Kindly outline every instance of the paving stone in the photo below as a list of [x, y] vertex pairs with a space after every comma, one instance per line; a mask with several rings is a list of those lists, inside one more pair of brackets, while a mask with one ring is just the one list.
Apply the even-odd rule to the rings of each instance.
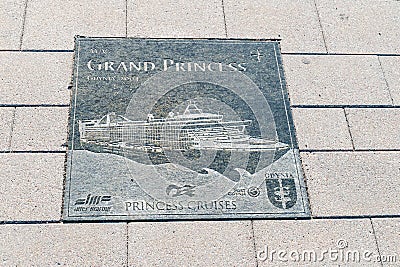
[[222, 4], [220, 0], [214, 0], [210, 1], [202, 0], [196, 1], [174, 0], [168, 0], [161, 3], [159, 1], [137, 0], [139, 1], [128, 0], [128, 36], [141, 37], [196, 37], [200, 38], [213, 37], [225, 37], [225, 30]]
[[310, 150], [321, 149], [352, 149], [352, 144], [343, 108], [295, 108], [292, 110], [300, 149], [306, 149]]
[[389, 219], [372, 219], [372, 220], [379, 249], [383, 266], [398, 266], [400, 259], [400, 230], [399, 232], [400, 226], [400, 219], [396, 218]]
[[45, 0], [33, 0], [28, 2], [28, 6], [22, 45], [23, 49], [74, 49], [74, 35], [91, 36], [124, 37], [126, 32], [126, 14], [125, 10], [126, 4], [123, 0], [112, 1], [104, 0], [99, 0], [94, 3], [89, 1], [69, 0], [71, 1], [55, 0], [50, 4]]
[[380, 57], [380, 61], [383, 69], [386, 80], [388, 84], [391, 96], [395, 105], [400, 105], [400, 56], [394, 57], [388, 57], [384, 56], [386, 57]]
[[69, 104], [69, 94], [68, 85], [70, 82], [72, 70], [72, 53], [34, 53], [26, 52], [22, 53], [14, 52], [0, 52], [0, 60], [7, 68], [0, 69], [0, 73], [2, 84], [0, 88], [0, 104]]
[[236, 266], [256, 266], [256, 261], [254, 255], [254, 249], [252, 236], [251, 221], [230, 221], [218, 222], [214, 221], [208, 222], [205, 221], [201, 222], [150, 223], [129, 223], [129, 243], [128, 260], [130, 266]]
[[256, 243], [256, 248], [258, 260], [258, 266], [380, 266], [380, 263], [374, 261], [374, 256], [379, 255], [376, 245], [371, 224], [368, 219], [359, 220], [319, 220], [301, 221], [254, 221], [254, 231]]
[[350, 130], [352, 134], [355, 149], [380, 149], [384, 150], [391, 149], [400, 149], [400, 134], [398, 121], [400, 121], [400, 108], [378, 108], [374, 109], [370, 108], [364, 108], [360, 109], [346, 109], [347, 115], [349, 122]]
[[228, 38], [265, 38], [282, 39], [281, 43], [283, 52], [326, 52], [323, 39], [321, 28], [319, 23], [314, 1], [308, 0], [304, 1], [276, 0], [259, 1], [241, 0], [224, 0]]
[[0, 264], [3, 266], [126, 266], [126, 224], [99, 224], [49, 224], [27, 225], [0, 225]]
[[11, 146], [11, 151], [64, 151], [67, 137], [67, 130], [68, 108], [40, 107], [36, 108], [16, 108], [15, 123], [13, 130]]
[[400, 13], [400, 2], [396, 1], [385, 1], [363, 0], [348, 1], [336, 0], [317, 0], [316, 2], [320, 17], [321, 22], [329, 52], [342, 53], [400, 53], [400, 48], [398, 40], [400, 39], [400, 18], [398, 14]]
[[11, 134], [12, 124], [13, 120], [14, 108], [0, 108], [0, 123], [1, 121], [0, 128], [0, 151], [10, 150], [9, 149], [9, 147], [11, 139]]
[[22, 35], [23, 20], [25, 4], [25, 0], [2, 0], [0, 3], [0, 19], [1, 23], [0, 28], [0, 49], [5, 49], [12, 50], [19, 49], [20, 41], [21, 33]]
[[283, 60], [289, 92], [292, 105], [342, 105], [391, 104], [391, 100], [383, 74], [381, 70], [377, 56], [340, 56], [336, 55], [326, 56], [316, 56], [284, 55]]
[[313, 216], [358, 216], [389, 215], [398, 215], [400, 211], [400, 165], [400, 153], [396, 152], [338, 152], [336, 153], [302, 153], [302, 159], [304, 170], [306, 174], [308, 190], [311, 208]]
[[2, 169], [0, 173], [0, 204], [0, 221], [42, 221], [59, 220], [61, 216], [64, 164], [64, 154], [50, 154], [8, 153], [6, 154], [0, 154], [0, 165]]

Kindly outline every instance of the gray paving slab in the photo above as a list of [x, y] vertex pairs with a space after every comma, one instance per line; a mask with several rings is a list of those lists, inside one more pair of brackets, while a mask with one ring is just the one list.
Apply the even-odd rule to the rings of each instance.
[[400, 12], [400, 1], [385, 1], [363, 0], [350, 1], [334, 0], [316, 0], [321, 22], [329, 52], [342, 53], [400, 53], [399, 41], [400, 37], [400, 18], [398, 15]]
[[400, 211], [400, 198], [398, 197], [400, 193], [400, 153], [396, 152], [337, 152], [335, 153], [302, 153], [302, 158], [303, 166], [307, 179], [307, 183], [311, 209], [313, 216], [362, 216], [385, 215], [398, 215]]
[[256, 266], [256, 262], [252, 234], [251, 221], [213, 221], [209, 222], [205, 221], [196, 221], [198, 222], [129, 223], [129, 249], [128, 253], [129, 261], [129, 266]]
[[326, 52], [323, 39], [321, 28], [319, 23], [314, 1], [310, 0], [303, 1], [277, 0], [259, 0], [255, 1], [247, 0], [224, 0], [225, 13], [228, 37], [233, 38], [263, 38], [282, 39], [281, 44], [283, 52]]
[[391, 100], [383, 74], [377, 56], [354, 56], [346, 55], [342, 56], [336, 55], [317, 56], [289, 55], [283, 55], [283, 61], [289, 93], [292, 105], [366, 105], [391, 104]]
[[32, 153], [4, 153], [0, 155], [0, 165], [2, 169], [0, 173], [0, 204], [0, 221], [43, 221], [60, 220], [61, 215], [64, 163], [65, 158], [64, 154], [38, 153], [30, 154]]
[[70, 92], [67, 85], [70, 83], [72, 71], [72, 53], [58, 53], [26, 52], [22, 53], [16, 52], [0, 52], [0, 62], [8, 67], [0, 69], [0, 75], [2, 79], [2, 85], [0, 89], [0, 104], [21, 104], [25, 105], [40, 104], [69, 104], [69, 98]]
[[333, 149], [337, 150], [344, 149], [352, 149], [352, 144], [343, 108], [294, 108], [292, 110], [300, 149], [314, 150], [323, 149]]
[[13, 124], [14, 109], [16, 108], [0, 108], [0, 123], [1, 121], [0, 128], [0, 151], [10, 150], [9, 149], [11, 138], [12, 122]]
[[5, 266], [126, 266], [126, 224], [99, 224], [48, 224], [26, 225], [0, 225], [0, 265]]
[[99, 0], [95, 2], [73, 0], [69, 1], [57, 0], [51, 2], [51, 4], [45, 0], [33, 0], [28, 2], [24, 32], [22, 44], [23, 49], [74, 49], [74, 35], [90, 36], [124, 37], [126, 33], [126, 2], [123, 0], [110, 1], [104, 0]]
[[372, 219], [378, 246], [380, 251], [380, 258], [382, 262], [383, 266], [399, 266], [400, 260], [400, 230], [400, 218], [389, 218], [387, 219]]
[[386, 57], [381, 57], [379, 58], [381, 63], [386, 80], [387, 81], [390, 93], [393, 100], [394, 105], [400, 105], [400, 56], [392, 57], [388, 57], [384, 56]]
[[23, 25], [23, 21], [25, 5], [25, 0], [2, 0], [0, 3], [0, 22], [1, 20], [0, 29], [0, 49], [4, 49], [11, 50], [19, 49]]
[[38, 107], [32, 108], [16, 107], [15, 122], [12, 135], [11, 148], [12, 151], [66, 151], [65, 145], [67, 138], [67, 131], [68, 107]]
[[258, 262], [258, 266], [380, 266], [379, 262], [376, 262], [374, 257], [379, 255], [375, 241], [370, 220], [366, 219], [360, 220], [320, 220], [298, 221], [254, 221], [254, 230]]
[[354, 144], [355, 149], [379, 149], [381, 150], [400, 149], [400, 127], [398, 123], [400, 120], [400, 108], [364, 108], [360, 109], [346, 109], [347, 116]]
[[170, 38], [187, 37], [198, 38], [217, 37], [221, 38], [225, 37], [225, 31], [224, 18], [221, 0], [200, 0], [196, 1], [174, 0], [168, 0], [161, 3], [159, 1], [137, 0], [139, 1], [128, 0], [128, 9], [127, 32], [129, 37], [166, 37]]

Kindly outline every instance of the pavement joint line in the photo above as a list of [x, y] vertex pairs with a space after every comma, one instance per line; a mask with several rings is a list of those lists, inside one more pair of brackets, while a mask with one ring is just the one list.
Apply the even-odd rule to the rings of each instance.
[[256, 267], [258, 267], [258, 265], [257, 250], [255, 236], [254, 225], [253, 220], [250, 220], [250, 222], [252, 234], [253, 247], [255, 260], [256, 264]]
[[[311, 52], [281, 52], [282, 55], [303, 56], [367, 56], [390, 57], [400, 57], [400, 54], [387, 54], [365, 53], [357, 53], [359, 54], [351, 53], [325, 53], [315, 52], [317, 53]], [[63, 53], [67, 52], [72, 53], [76, 51], [73, 49], [20, 49], [22, 50], [16, 49], [0, 49], [0, 52], [32, 52], [55, 53]], [[241, 38], [170, 38], [168, 39], [189, 40], [235, 40], [242, 41], [246, 40], [255, 41], [275, 41], [279, 42], [283, 39], [257, 39], [247, 38], [249, 39]], [[127, 38], [132, 38], [130, 37], [103, 37], [106, 38], [120, 39]], [[162, 38], [155, 37], [150, 39], [165, 39], [167, 38]], [[101, 38], [100, 36], [95, 38]], [[142, 38], [137, 38], [140, 39]]]
[[68, 104], [0, 104], [0, 108], [5, 107], [5, 108], [9, 107], [20, 108], [27, 108], [44, 107], [48, 107], [63, 108], [71, 106]]
[[67, 49], [60, 50], [48, 49], [50, 50], [36, 49], [30, 49], [18, 50], [0, 49], [0, 53], [5, 52], [17, 52], [21, 53], [28, 52], [36, 52], [53, 53], [61, 53], [70, 52], [74, 52], [74, 50], [65, 50]]
[[195, 221], [200, 222], [214, 222], [219, 221], [223, 222], [230, 221], [252, 221], [252, 223], [255, 221], [302, 221], [325, 220], [334, 220], [338, 221], [342, 220], [373, 219], [399, 219], [400, 215], [360, 215], [348, 216], [350, 215], [342, 216], [314, 216], [310, 217], [288, 218], [266, 218], [240, 219], [240, 218], [225, 220], [227, 219], [199, 219], [193, 220], [193, 219], [168, 220], [137, 220], [133, 221], [119, 220], [85, 220], [67, 221], [59, 220], [37, 221], [0, 221], [0, 227], [3, 225], [32, 225], [55, 224], [73, 225], [76, 224], [108, 224], [123, 223], [129, 226], [129, 224], [142, 223], [163, 223], [186, 222], [191, 222]]
[[63, 222], [59, 220], [50, 220], [48, 221], [0, 221], [0, 227], [3, 225], [35, 225], [52, 224], [60, 224]]
[[352, 146], [353, 151], [355, 151], [355, 147], [353, 137], [351, 130], [350, 124], [349, 122], [348, 115], [346, 111], [346, 108], [343, 108], [343, 110], [347, 126], [348, 132], [349, 133]]
[[[311, 194], [309, 192], [308, 181], [308, 177], [306, 174], [303, 161], [301, 155], [299, 154], [300, 155], [300, 159], [299, 157], [300, 164], [299, 164], [304, 177], [304, 189], [305, 187], [306, 196], [308, 197], [308, 206], [310, 217], [311, 220], [313, 217], [313, 210], [312, 203], [310, 199]], [[299, 148], [299, 153], [303, 151], [301, 151]], [[306, 206], [307, 204], [307, 203], [305, 204]]]
[[[379, 257], [381, 258], [381, 253], [380, 251], [378, 242], [375, 230], [372, 219], [371, 218], [369, 219], [370, 221], [371, 226], [372, 230], [372, 234], [373, 232], [374, 239], [376, 246]], [[384, 262], [380, 261], [380, 265], [383, 267], [383, 263]]]
[[23, 50], [22, 49], [23, 38], [25, 30], [26, 19], [28, 4], [28, 0], [25, 0], [24, 7], [23, 19], [21, 32], [21, 36], [19, 42], [19, 50]]
[[2, 150], [1, 149], [0, 154], [30, 154], [28, 153], [35, 154], [65, 154], [68, 152], [65, 150], [38, 150], [34, 151], [30, 150], [6, 150]]
[[110, 221], [99, 221], [101, 220], [95, 221], [69, 221], [67, 222], [62, 220], [58, 220], [38, 221], [24, 221], [18, 220], [20, 221], [0, 221], [0, 229], [2, 225], [49, 225], [53, 224], [58, 225], [64, 225], [85, 224], [94, 224], [92, 223], [99, 224], [109, 224], [122, 223], [128, 224], [130, 221], [127, 223], [127, 221], [116, 220]]
[[60, 221], [62, 221], [64, 217], [64, 216], [66, 201], [65, 199], [66, 197], [64, 193], [67, 189], [66, 182], [67, 172], [68, 150], [69, 149], [67, 149], [64, 155], [64, 160], [62, 170], [63, 170], [62, 175], [62, 186], [61, 205], [61, 210], [59, 215]]
[[130, 266], [129, 263], [129, 223], [126, 223], [126, 266]]
[[333, 53], [309, 52], [281, 52], [282, 55], [294, 55], [294, 56], [298, 55], [301, 56], [299, 55], [307, 56], [305, 55], [312, 56], [378, 56], [382, 57], [391, 56], [391, 57], [396, 56], [394, 57], [400, 56], [400, 54], [392, 53]]
[[341, 215], [329, 216], [316, 216], [312, 217], [312, 220], [325, 220], [327, 219], [338, 220], [365, 219], [395, 219], [400, 218], [400, 214], [395, 214], [393, 215], [347, 215], [339, 216]]
[[394, 106], [395, 104], [394, 105], [394, 100], [392, 96], [391, 91], [389, 84], [387, 80], [386, 74], [381, 62], [380, 58], [378, 55], [378, 60], [381, 70], [382, 71], [386, 86], [387, 90], [388, 90], [389, 96], [391, 100], [392, 105]]
[[125, 37], [128, 37], [128, 0], [125, 0]]
[[325, 149], [300, 149], [300, 152], [305, 153], [335, 153], [358, 152], [366, 153], [371, 152], [400, 152], [400, 148], [388, 149], [377, 149], [371, 148], [369, 149]]
[[315, 9], [318, 19], [318, 20], [320, 27], [323, 40], [324, 45], [326, 52], [327, 53], [328, 53], [328, 49], [327, 45], [326, 38], [323, 28], [322, 24], [321, 19], [317, 5], [316, 0], [312, 1], [314, 2]]
[[[389, 54], [373, 53], [332, 53], [310, 52], [281, 52], [282, 55], [305, 56], [368, 56], [391, 57], [400, 57], [400, 54], [393, 54], [387, 53]], [[53, 53], [60, 52], [75, 52], [75, 49], [20, 49], [22, 50], [16, 49], [0, 49], [0, 52], [55, 52]], [[229, 38], [224, 38], [170, 38], [168, 39], [191, 40], [238, 40], [269, 41], [276, 41], [280, 42], [283, 39], [277, 39], [273, 38], [269, 39], [237, 38]], [[103, 37], [106, 38], [121, 39], [128, 38], [132, 37]], [[148, 39], [167, 39], [165, 38], [158, 38], [154, 37]], [[99, 36], [95, 38], [100, 38]]]
[[228, 37], [228, 33], [227, 29], [226, 16], [225, 9], [224, 0], [221, 0], [222, 6], [223, 18], [224, 22], [225, 36], [227, 39]]
[[350, 104], [334, 105], [329, 104], [325, 105], [313, 105], [303, 104], [299, 104], [297, 105], [293, 105], [290, 107], [295, 108], [316, 108], [314, 109], [323, 108], [347, 108], [351, 109], [356, 108], [370, 108], [374, 109], [387, 108], [392, 108], [397, 109], [395, 108], [400, 108], [400, 105], [373, 105], [375, 104], [369, 105], [356, 104], [348, 105]]
[[[94, 224], [92, 223], [99, 224], [116, 224], [114, 223], [126, 224], [138, 222], [142, 222], [141, 221], [137, 221], [117, 220], [85, 220], [67, 221], [62, 220], [58, 223], [66, 225], [71, 224], [71, 225], [76, 224]], [[152, 221], [144, 221], [149, 223]]]
[[15, 108], [14, 106], [13, 111], [12, 117], [10, 130], [9, 137], [10, 137], [9, 140], [7, 147], [9, 151], [10, 150], [11, 152], [12, 140], [13, 134], [15, 122], [16, 110], [16, 106]]

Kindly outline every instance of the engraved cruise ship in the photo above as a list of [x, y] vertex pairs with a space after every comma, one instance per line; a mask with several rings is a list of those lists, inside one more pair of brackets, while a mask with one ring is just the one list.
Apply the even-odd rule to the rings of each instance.
[[138, 150], [152, 152], [162, 152], [165, 150], [188, 150], [192, 149], [207, 150], [234, 150], [251, 151], [274, 150], [285, 149], [289, 147], [287, 144], [281, 143], [276, 140], [268, 140], [252, 137], [246, 133], [245, 128], [251, 124], [251, 120], [239, 121], [223, 121], [223, 115], [210, 113], [206, 113], [199, 109], [194, 102], [190, 102], [182, 114], [170, 112], [168, 116], [164, 118], [156, 118], [151, 114], [149, 114], [146, 121], [134, 121], [113, 113], [108, 114], [99, 119], [87, 120], [79, 121], [80, 142], [83, 144], [91, 144], [100, 146], [106, 148], [119, 148], [125, 150]]

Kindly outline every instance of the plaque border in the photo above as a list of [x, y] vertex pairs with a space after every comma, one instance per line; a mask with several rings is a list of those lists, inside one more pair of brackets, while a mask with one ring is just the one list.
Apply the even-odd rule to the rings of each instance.
[[[67, 140], [67, 151], [66, 151], [62, 208], [61, 214], [61, 220], [65, 222], [76, 222], [80, 221], [97, 222], [122, 222], [145, 221], [167, 221], [172, 220], [177, 221], [181, 220], [185, 221], [220, 220], [267, 219], [311, 219], [310, 206], [304, 172], [302, 167], [300, 154], [297, 139], [295, 143], [293, 139], [297, 137], [290, 105], [290, 100], [288, 95], [281, 55], [280, 50], [280, 43], [281, 39], [254, 38], [149, 38], [127, 37], [94, 37], [82, 36], [76, 35], [75, 40], [73, 59], [73, 75], [71, 80], [72, 88], [71, 87], [72, 94], [69, 106], [68, 131]], [[294, 152], [294, 163], [296, 168], [299, 193], [301, 199], [303, 211], [279, 212], [237, 212], [218, 214], [202, 213], [190, 214], [145, 214], [141, 215], [129, 214], [108, 214], [96, 215], [90, 214], [86, 215], [70, 215], [71, 191], [72, 173], [71, 173], [74, 142], [71, 142], [71, 149], [69, 149], [70, 140], [74, 140], [75, 128], [75, 121], [79, 73], [79, 60], [80, 40], [105, 40], [109, 41], [116, 40], [133, 40], [154, 41], [158, 42], [163, 41], [188, 41], [215, 41], [216, 44], [234, 42], [234, 43], [264, 42], [273, 43], [275, 60], [282, 94], [282, 99], [284, 103], [286, 120], [288, 126], [291, 144]], [[72, 138], [70, 135], [70, 130], [72, 130]], [[72, 128], [69, 124], [72, 123]]]

